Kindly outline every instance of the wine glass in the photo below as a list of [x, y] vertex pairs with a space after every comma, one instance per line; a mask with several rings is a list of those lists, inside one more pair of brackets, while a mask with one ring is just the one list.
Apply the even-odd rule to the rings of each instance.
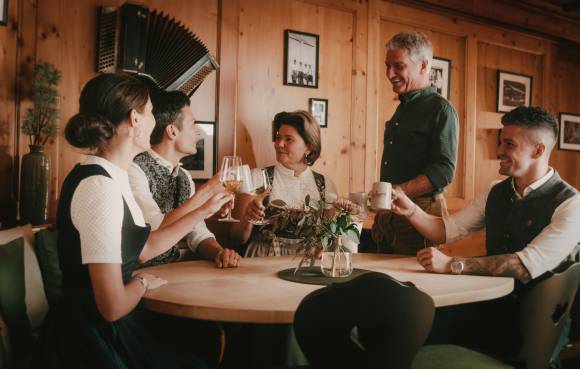
[[[224, 187], [226, 191], [234, 195], [239, 188], [241, 184], [241, 161], [240, 157], [236, 156], [224, 156], [222, 161], [221, 168], [220, 181]], [[226, 217], [219, 219], [219, 221], [226, 222], [238, 222], [240, 221], [231, 217], [231, 209], [229, 209]]]
[[[252, 180], [254, 188], [252, 193], [261, 201], [267, 198], [271, 192], [272, 188], [272, 185], [266, 169], [256, 168], [252, 170]], [[267, 220], [263, 219], [258, 220], [250, 219], [249, 222], [255, 225], [264, 225], [268, 223]]]

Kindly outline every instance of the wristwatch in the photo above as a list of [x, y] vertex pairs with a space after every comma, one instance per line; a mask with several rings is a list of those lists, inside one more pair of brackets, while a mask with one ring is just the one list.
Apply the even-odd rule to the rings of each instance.
[[458, 275], [462, 273], [465, 265], [463, 261], [456, 257], [453, 257], [450, 265], [451, 271], [454, 274]]

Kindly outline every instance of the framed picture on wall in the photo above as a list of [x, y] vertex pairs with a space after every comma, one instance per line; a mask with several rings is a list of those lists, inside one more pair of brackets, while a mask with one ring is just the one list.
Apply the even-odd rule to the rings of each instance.
[[217, 146], [215, 130], [215, 122], [196, 121], [196, 126], [201, 130], [200, 138], [196, 145], [197, 150], [196, 154], [187, 156], [181, 160], [183, 168], [191, 172], [193, 180], [204, 180], [208, 179], [214, 175], [216, 171], [216, 166]]
[[328, 99], [309, 98], [309, 111], [318, 122], [321, 128], [326, 128], [328, 123]]
[[8, 17], [8, 0], [0, 0], [0, 25], [6, 26], [7, 25]]
[[451, 60], [437, 57], [433, 57], [433, 61], [432, 66], [430, 73], [430, 84], [435, 87], [438, 93], [445, 98], [449, 100], [450, 84]]
[[533, 77], [531, 76], [502, 71], [498, 71], [497, 80], [497, 112], [508, 112], [519, 106], [530, 106], [531, 102]]
[[283, 81], [284, 85], [314, 88], [318, 88], [319, 54], [319, 36], [314, 34], [307, 33], [291, 30], [285, 30], [285, 51]]
[[580, 115], [573, 114], [569, 113], [560, 113], [559, 118], [559, 149], [565, 150], [580, 151]]

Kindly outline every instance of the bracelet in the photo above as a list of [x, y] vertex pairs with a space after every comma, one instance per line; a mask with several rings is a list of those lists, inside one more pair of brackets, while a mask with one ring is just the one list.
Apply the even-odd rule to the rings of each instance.
[[147, 279], [140, 275], [137, 275], [133, 278], [139, 281], [142, 284], [146, 292], [148, 289], [149, 283]]
[[409, 212], [411, 213], [405, 216], [408, 218], [408, 219], [412, 217], [416, 212], [418, 206], [414, 202], [414, 206], [411, 212]]

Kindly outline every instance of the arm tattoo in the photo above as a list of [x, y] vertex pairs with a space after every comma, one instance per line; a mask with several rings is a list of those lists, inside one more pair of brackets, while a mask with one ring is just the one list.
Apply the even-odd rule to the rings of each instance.
[[512, 277], [520, 280], [527, 281], [531, 279], [530, 274], [517, 255], [512, 253], [513, 254], [506, 254], [486, 257], [470, 258], [465, 259], [465, 268], [464, 273], [468, 274]]

